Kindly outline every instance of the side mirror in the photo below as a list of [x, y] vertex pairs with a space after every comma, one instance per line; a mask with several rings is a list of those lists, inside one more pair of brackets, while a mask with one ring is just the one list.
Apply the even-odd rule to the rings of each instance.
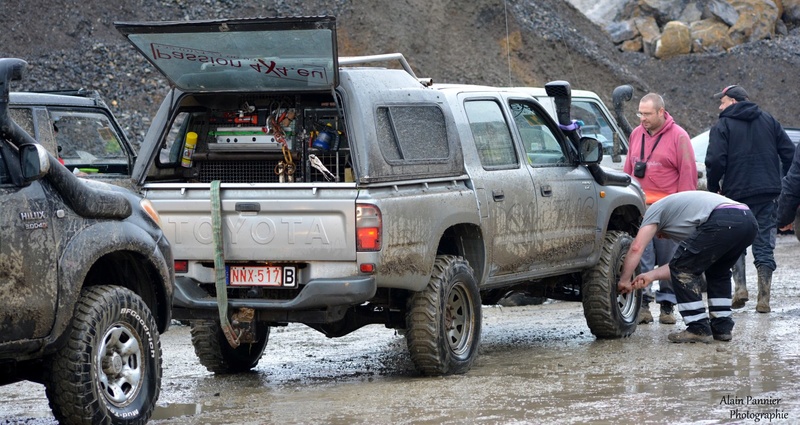
[[602, 143], [596, 139], [588, 137], [582, 137], [579, 144], [581, 159], [581, 163], [586, 164], [596, 164], [600, 163], [603, 157], [603, 152]]
[[30, 183], [43, 177], [49, 172], [50, 166], [50, 155], [42, 145], [30, 143], [27, 143], [20, 146], [19, 152], [20, 158], [20, 165], [23, 181], [26, 184]]

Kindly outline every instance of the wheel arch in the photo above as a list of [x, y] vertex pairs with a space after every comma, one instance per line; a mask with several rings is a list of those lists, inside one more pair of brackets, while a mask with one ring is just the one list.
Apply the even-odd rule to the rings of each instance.
[[130, 289], [142, 298], [154, 316], [161, 333], [168, 328], [171, 318], [172, 284], [174, 276], [171, 251], [162, 249], [159, 243], [148, 233], [141, 228], [128, 222], [101, 222], [83, 229], [68, 241], [59, 260], [59, 288], [60, 294], [53, 336], [60, 336], [71, 321], [74, 306], [84, 287], [102, 285], [119, 285]]
[[451, 226], [444, 231], [441, 237], [437, 248], [436, 255], [450, 255], [459, 256], [465, 258], [473, 269], [475, 278], [479, 287], [485, 270], [486, 256], [486, 248], [484, 242], [482, 231], [478, 225], [470, 223], [462, 223]]
[[638, 230], [644, 211], [633, 204], [618, 205], [612, 212], [610, 216], [606, 227], [606, 231], [614, 231], [616, 230], [625, 232], [633, 236], [635, 236]]

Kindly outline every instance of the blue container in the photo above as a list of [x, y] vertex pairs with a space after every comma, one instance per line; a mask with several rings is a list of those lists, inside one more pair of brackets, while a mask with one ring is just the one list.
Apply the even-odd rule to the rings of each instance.
[[313, 142], [312, 147], [317, 149], [324, 150], [330, 150], [330, 142], [333, 137], [333, 133], [326, 131], [321, 131], [317, 136]]

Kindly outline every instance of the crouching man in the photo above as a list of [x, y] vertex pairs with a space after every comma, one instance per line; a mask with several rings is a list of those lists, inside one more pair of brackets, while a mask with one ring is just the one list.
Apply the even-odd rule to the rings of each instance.
[[[671, 279], [677, 300], [677, 308], [688, 328], [680, 332], [670, 333], [668, 340], [676, 343], [697, 342], [711, 343], [712, 339], [723, 341], [731, 341], [734, 323], [731, 314], [731, 267], [755, 238], [758, 226], [754, 216], [746, 205], [714, 193], [702, 191], [686, 191], [669, 195], [654, 203], [646, 211], [640, 228], [628, 251], [618, 285], [618, 291], [624, 294], [643, 288], [655, 280]], [[633, 276], [645, 248], [654, 237], [673, 239], [680, 243], [669, 264], [637, 276]], [[701, 276], [704, 272], [707, 283], [708, 313], [702, 299], [702, 281]]]

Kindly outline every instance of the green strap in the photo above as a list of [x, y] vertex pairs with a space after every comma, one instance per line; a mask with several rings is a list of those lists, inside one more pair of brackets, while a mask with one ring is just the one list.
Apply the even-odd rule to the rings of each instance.
[[233, 329], [229, 321], [227, 312], [228, 308], [223, 241], [222, 224], [222, 213], [220, 193], [220, 180], [211, 181], [210, 188], [212, 227], [214, 250], [215, 284], [217, 295], [217, 301], [221, 328], [228, 342], [233, 349], [239, 347], [239, 339], [235, 334]]

